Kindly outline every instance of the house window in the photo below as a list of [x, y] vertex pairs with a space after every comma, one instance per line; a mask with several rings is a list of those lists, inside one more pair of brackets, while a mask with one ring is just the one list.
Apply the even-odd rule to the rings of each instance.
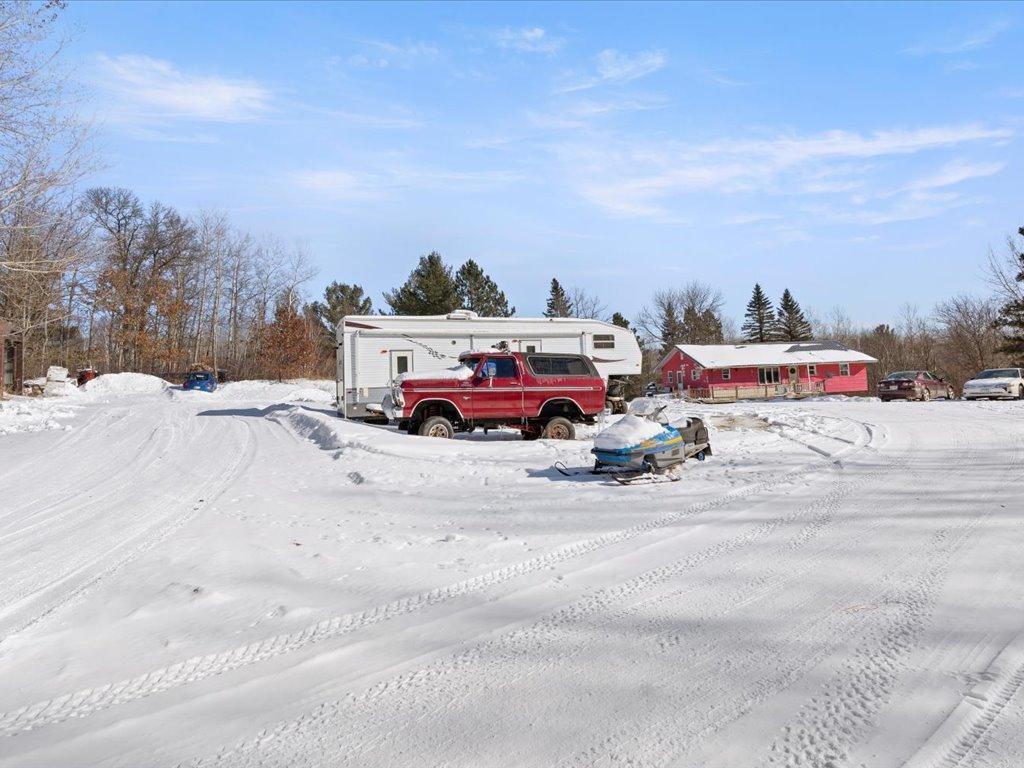
[[850, 368], [849, 363], [840, 363], [839, 370], [841, 376], [850, 376]]
[[727, 381], [731, 380], [731, 369], [721, 369], [721, 377], [723, 381]]
[[615, 338], [613, 334], [595, 334], [593, 337], [593, 347], [596, 349], [613, 349], [615, 346]]
[[702, 373], [701, 369], [695, 367], [691, 371], [691, 379], [694, 381], [698, 381], [701, 377]]
[[674, 381], [674, 371], [670, 370], [669, 370], [667, 374], [667, 381], [668, 385], [673, 385]]
[[808, 370], [808, 375], [812, 377], [817, 375], [817, 368], [816, 364], [810, 364], [807, 366]]
[[780, 383], [780, 375], [778, 367], [762, 367], [758, 369], [758, 380], [760, 385], [771, 385]]

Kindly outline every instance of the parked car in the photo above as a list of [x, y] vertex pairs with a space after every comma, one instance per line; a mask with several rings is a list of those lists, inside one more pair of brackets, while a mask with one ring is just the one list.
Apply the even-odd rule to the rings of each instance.
[[463, 353], [456, 368], [439, 372], [402, 374], [394, 380], [382, 406], [385, 414], [403, 430], [423, 436], [450, 438], [457, 432], [483, 428], [510, 427], [521, 430], [524, 438], [575, 439], [575, 423], [592, 423], [605, 406], [606, 383], [588, 356], [574, 354], [502, 352]]
[[196, 390], [208, 392], [214, 392], [217, 388], [217, 379], [211, 371], [192, 371], [187, 374], [186, 380], [183, 385], [184, 390]]
[[1001, 368], [999, 369], [986, 369], [964, 384], [963, 395], [965, 400], [972, 400], [985, 398], [994, 399], [1012, 398], [1019, 399], [1024, 399], [1024, 369], [1018, 368]]
[[884, 403], [895, 399], [927, 401], [936, 398], [955, 399], [955, 393], [952, 386], [946, 380], [927, 371], [900, 371], [889, 374], [877, 384], [877, 395]]

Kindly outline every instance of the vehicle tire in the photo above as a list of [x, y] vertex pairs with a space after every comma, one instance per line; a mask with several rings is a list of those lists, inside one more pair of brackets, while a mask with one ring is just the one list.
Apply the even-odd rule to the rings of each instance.
[[575, 440], [575, 429], [573, 424], [567, 419], [563, 417], [554, 417], [547, 422], [543, 430], [542, 435], [545, 439], [568, 440]]
[[931, 400], [931, 394], [929, 389], [925, 388], [922, 392], [921, 398], [922, 402], [926, 402]]
[[406, 421], [406, 432], [410, 435], [416, 435], [420, 434], [419, 430], [422, 425], [422, 422], [413, 420]]
[[1020, 400], [1024, 400], [1024, 385], [1020, 386], [1019, 386], [1018, 390], [1017, 399]]
[[451, 422], [443, 416], [434, 416], [425, 420], [419, 428], [418, 433], [420, 436], [451, 439], [455, 436], [455, 430]]

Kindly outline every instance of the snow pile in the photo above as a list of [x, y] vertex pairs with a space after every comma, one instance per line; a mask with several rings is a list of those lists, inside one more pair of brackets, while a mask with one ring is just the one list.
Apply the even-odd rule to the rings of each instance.
[[72, 411], [51, 401], [43, 401], [39, 399], [17, 398], [0, 402], [0, 436], [24, 432], [33, 432], [51, 429], [70, 429], [59, 421], [74, 416]]
[[408, 372], [401, 374], [396, 378], [396, 382], [400, 384], [406, 381], [431, 380], [449, 380], [462, 381], [470, 379], [474, 375], [474, 370], [461, 363], [453, 368], [436, 371]]
[[214, 397], [227, 400], [287, 402], [304, 402], [330, 404], [335, 401], [336, 382], [328, 380], [295, 379], [281, 382], [265, 380], [248, 380], [229, 382], [219, 386], [213, 394], [199, 393], [199, 396]]
[[97, 398], [131, 395], [159, 394], [166, 393], [169, 387], [168, 383], [159, 377], [138, 373], [127, 372], [123, 373], [104, 374], [87, 383], [82, 387], [82, 391], [89, 396]]
[[664, 431], [664, 427], [658, 423], [632, 414], [628, 414], [596, 436], [594, 440], [594, 447], [605, 450], [616, 450], [633, 447], [648, 439], [656, 437]]

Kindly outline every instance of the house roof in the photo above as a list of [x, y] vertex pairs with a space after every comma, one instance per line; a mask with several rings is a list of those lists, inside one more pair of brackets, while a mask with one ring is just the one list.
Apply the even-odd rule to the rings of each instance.
[[[756, 343], [729, 345], [696, 345], [686, 344], [676, 345], [675, 349], [690, 357], [705, 368], [728, 368], [750, 366], [861, 362], [872, 363], [878, 362], [875, 358], [847, 347], [836, 341], [822, 341], [767, 343]], [[665, 363], [667, 357], [659, 363], [659, 368]]]

